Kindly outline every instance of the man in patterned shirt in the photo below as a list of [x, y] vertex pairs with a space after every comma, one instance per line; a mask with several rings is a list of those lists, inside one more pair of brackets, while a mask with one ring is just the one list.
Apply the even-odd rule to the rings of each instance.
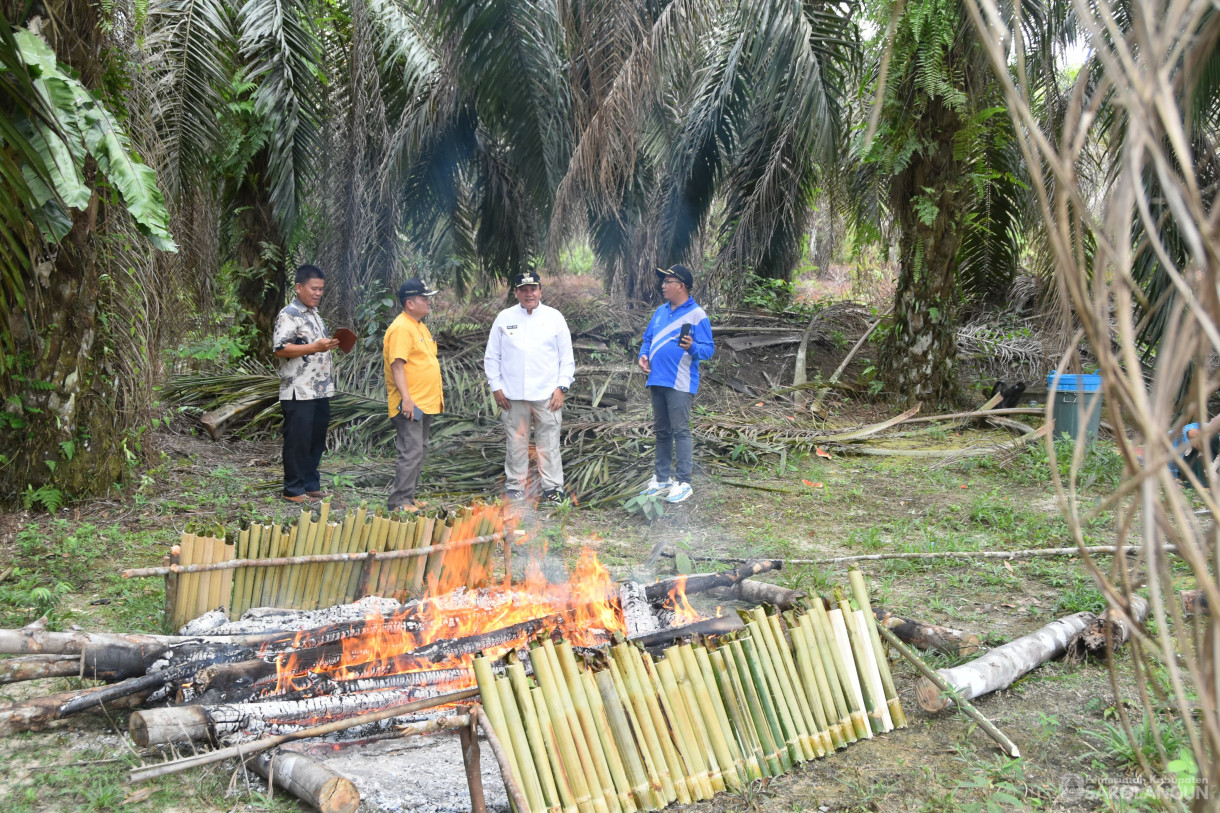
[[325, 285], [325, 273], [314, 265], [302, 265], [296, 270], [294, 300], [277, 315], [273, 335], [274, 354], [279, 360], [280, 400], [284, 415], [283, 446], [284, 483], [283, 497], [294, 504], [322, 498], [319, 465], [325, 446], [326, 432], [330, 415], [330, 399], [334, 394], [333, 364], [330, 351], [338, 346], [338, 340], [327, 337], [326, 328], [317, 310]]

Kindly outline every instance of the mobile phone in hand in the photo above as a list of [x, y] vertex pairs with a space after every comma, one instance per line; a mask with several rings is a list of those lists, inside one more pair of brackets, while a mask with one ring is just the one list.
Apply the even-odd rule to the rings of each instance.
[[421, 421], [423, 416], [422, 410], [416, 405], [413, 410], [412, 420], [417, 421]]
[[691, 329], [691, 325], [688, 323], [681, 325], [679, 341], [680, 340], [690, 335]]

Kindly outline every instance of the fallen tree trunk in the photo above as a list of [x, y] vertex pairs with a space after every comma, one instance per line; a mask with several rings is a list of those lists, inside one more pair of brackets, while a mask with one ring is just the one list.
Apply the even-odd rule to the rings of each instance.
[[274, 752], [264, 752], [248, 760], [246, 764], [267, 781], [270, 790], [279, 787], [323, 813], [355, 813], [359, 806], [360, 796], [354, 783], [321, 762], [303, 754], [280, 749]]
[[[81, 676], [82, 666], [80, 655], [29, 655], [0, 660], [0, 684], [7, 684], [37, 679]], [[113, 679], [114, 672], [95, 673], [83, 676], [95, 679]]]
[[[48, 696], [33, 698], [0, 708], [0, 736], [23, 732], [40, 730], [50, 723], [76, 712], [65, 712], [63, 707], [100, 690], [95, 688], [63, 692]], [[137, 707], [147, 698], [149, 690], [119, 697], [104, 703], [108, 707], [114, 709], [123, 709]], [[85, 707], [90, 708], [103, 705], [99, 702]]]
[[[1066, 655], [1073, 660], [1082, 660], [1087, 657], [1102, 657], [1106, 654], [1107, 639], [1111, 640], [1113, 648], [1117, 649], [1128, 641], [1132, 632], [1131, 625], [1119, 614], [1108, 608], [1089, 625], [1072, 637], [1066, 648]], [[1133, 595], [1130, 602], [1130, 616], [1136, 624], [1142, 625], [1148, 617], [1149, 607], [1147, 600], [1139, 596]]]
[[708, 573], [677, 577], [656, 582], [645, 587], [645, 594], [649, 601], [655, 603], [663, 601], [685, 581], [684, 589], [687, 596], [719, 587], [728, 587], [747, 578], [782, 568], [782, 560], [768, 559], [766, 560], [745, 560], [743, 565], [733, 570], [719, 573]]
[[[970, 700], [1009, 686], [1018, 679], [1047, 661], [1063, 655], [1069, 640], [1097, 617], [1092, 613], [1082, 612], [1055, 621], [1039, 630], [995, 649], [971, 662], [954, 668], [937, 670], [937, 674], [963, 699]], [[916, 692], [919, 703], [927, 712], [939, 712], [952, 702], [932, 681], [924, 676], [917, 685]]]

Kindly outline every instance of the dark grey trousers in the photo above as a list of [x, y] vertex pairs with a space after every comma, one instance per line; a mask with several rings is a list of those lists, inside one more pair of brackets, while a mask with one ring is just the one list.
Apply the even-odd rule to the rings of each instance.
[[680, 482], [691, 482], [693, 470], [693, 440], [690, 417], [693, 394], [655, 385], [650, 388], [656, 438], [655, 463], [655, 474], [659, 482], [663, 482], [672, 476]]
[[413, 501], [428, 447], [429, 429], [432, 416], [425, 414], [418, 422], [402, 415], [395, 416], [391, 421], [395, 427], [397, 458], [395, 468], [395, 475], [388, 500], [388, 505], [391, 510]]
[[297, 496], [321, 490], [319, 466], [326, 444], [326, 435], [330, 413], [330, 398], [320, 398], [308, 400], [280, 400], [284, 417], [283, 438], [284, 495]]

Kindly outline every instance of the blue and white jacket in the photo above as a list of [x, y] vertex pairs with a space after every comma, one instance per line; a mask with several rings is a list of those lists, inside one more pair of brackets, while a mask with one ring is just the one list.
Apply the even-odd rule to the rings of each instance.
[[[715, 349], [710, 322], [705, 311], [690, 297], [683, 305], [673, 308], [667, 303], [660, 306], [654, 314], [644, 334], [640, 357], [649, 359], [651, 370], [646, 385], [669, 387], [682, 392], [697, 393], [699, 383], [698, 362], [712, 359]], [[693, 343], [689, 350], [684, 350], [677, 345], [683, 324], [690, 324]]]

